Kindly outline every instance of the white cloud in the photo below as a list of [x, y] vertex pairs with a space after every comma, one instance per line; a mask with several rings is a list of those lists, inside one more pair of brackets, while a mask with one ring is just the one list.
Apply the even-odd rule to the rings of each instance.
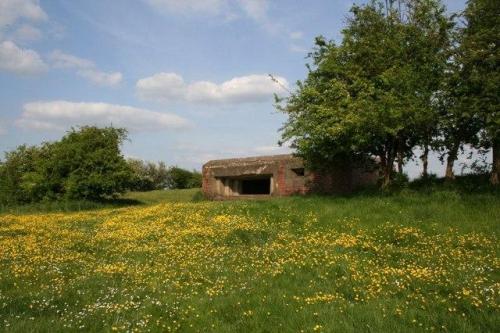
[[290, 31], [290, 29], [281, 23], [279, 18], [277, 18], [275, 14], [272, 18], [269, 13], [271, 1], [267, 0], [143, 0], [154, 9], [160, 12], [164, 13], [204, 15], [223, 17], [228, 21], [238, 18], [247, 18], [253, 21], [268, 34], [290, 40], [292, 42], [288, 49], [292, 52], [305, 53], [307, 50], [292, 41], [298, 41], [303, 38], [303, 32], [299, 31]]
[[143, 0], [155, 10], [164, 13], [169, 13], [189, 15], [198, 15], [221, 16], [229, 20], [241, 17], [247, 17], [265, 26], [272, 26], [267, 14], [269, 5], [269, 0], [183, 0]]
[[32, 21], [43, 21], [47, 19], [47, 15], [40, 6], [38, 0], [0, 0], [0, 28], [10, 25], [17, 21], [19, 19], [24, 19]]
[[60, 49], [52, 52], [49, 58], [52, 62], [53, 66], [57, 68], [74, 68], [85, 69], [92, 68], [95, 66], [93, 62], [89, 60], [83, 59], [69, 54], [63, 53]]
[[123, 127], [133, 131], [150, 131], [170, 129], [179, 129], [191, 126], [186, 119], [173, 114], [152, 111], [128, 106], [103, 103], [69, 102], [71, 101], [56, 100], [58, 101], [39, 101], [25, 104], [23, 107], [23, 112], [20, 118], [16, 120], [17, 127], [39, 130], [63, 130], [67, 129], [71, 126], [92, 125], [105, 126], [111, 125], [119, 127]]
[[123, 75], [119, 72], [115, 72], [109, 73], [103, 72], [93, 69], [89, 69], [87, 70], [80, 70], [76, 73], [79, 75], [98, 85], [105, 86], [115, 86], [119, 84], [123, 79]]
[[180, 75], [173, 73], [159, 73], [152, 76], [138, 80], [136, 84], [136, 90], [140, 98], [147, 100], [153, 100], [166, 101], [183, 99], [185, 96], [187, 88], [183, 79]]
[[142, 0], [155, 10], [164, 13], [169, 13], [189, 15], [208, 16], [224, 17], [227, 21], [231, 21], [237, 18], [247, 18], [253, 21], [269, 34], [290, 38], [293, 40], [302, 38], [302, 32], [291, 32], [288, 28], [284, 26], [276, 16], [270, 17], [269, 11], [271, 0]]
[[159, 11], [164, 12], [171, 12], [189, 14], [189, 13], [208, 14], [215, 15], [220, 14], [222, 10], [226, 7], [226, 0], [145, 0], [150, 6]]
[[20, 48], [16, 44], [11, 41], [5, 41], [0, 43], [0, 71], [6, 71], [18, 74], [29, 75], [39, 74], [47, 70], [47, 65], [34, 50]]
[[14, 40], [21, 42], [28, 42], [35, 41], [41, 39], [42, 35], [41, 31], [38, 29], [32, 26], [27, 24], [24, 24], [19, 27], [12, 33], [10, 37]]
[[[274, 93], [278, 94], [283, 93], [283, 89], [266, 75], [252, 75], [237, 77], [219, 84], [207, 81], [199, 81], [187, 84], [180, 75], [173, 73], [159, 73], [149, 77], [141, 79], [136, 83], [136, 90], [139, 97], [145, 100], [165, 102], [178, 101], [184, 101], [198, 103], [227, 103], [232, 104], [266, 102], [270, 100]], [[277, 78], [285, 87], [289, 87], [286, 79], [278, 76]]]
[[251, 18], [257, 21], [266, 20], [267, 20], [268, 5], [268, 1], [266, 0], [239, 0], [240, 5], [244, 12]]
[[123, 77], [120, 72], [105, 72], [98, 70], [96, 66], [92, 61], [74, 56], [63, 52], [59, 50], [55, 50], [49, 57], [54, 67], [61, 68], [76, 69], [78, 75], [88, 80], [93, 83], [103, 86], [116, 86], [122, 81]]
[[48, 67], [36, 51], [18, 46], [18, 44], [22, 44], [40, 39], [42, 35], [40, 30], [27, 23], [46, 21], [48, 17], [39, 4], [39, 0], [0, 0], [0, 71], [6, 71], [22, 75], [32, 75], [41, 73], [47, 71]]
[[271, 19], [268, 14], [269, 10], [269, 0], [238, 0], [239, 4], [242, 10], [246, 15], [248, 17], [256, 22], [262, 28], [268, 33], [273, 35], [286, 36], [289, 34], [287, 29], [276, 19]]

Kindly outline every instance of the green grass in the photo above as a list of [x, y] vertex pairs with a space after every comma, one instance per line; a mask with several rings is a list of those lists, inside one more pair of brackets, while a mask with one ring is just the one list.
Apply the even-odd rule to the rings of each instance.
[[193, 189], [171, 190], [159, 190], [147, 192], [129, 192], [122, 197], [125, 199], [135, 200], [143, 204], [155, 204], [165, 202], [192, 202], [201, 201], [203, 198], [200, 189]]
[[119, 331], [244, 332], [496, 332], [500, 326], [500, 269], [498, 236], [500, 229], [500, 195], [487, 187], [469, 194], [466, 188], [434, 183], [430, 185], [415, 184], [392, 194], [368, 193], [347, 197], [293, 197], [268, 200], [215, 202], [201, 201], [197, 190], [129, 193], [123, 198], [137, 204], [128, 207], [112, 206], [74, 212], [0, 215], [0, 331], [13, 332]]
[[44, 212], [71, 212], [115, 208], [139, 205], [149, 205], [162, 202], [182, 202], [199, 201], [203, 198], [200, 189], [185, 189], [181, 190], [160, 190], [145, 192], [129, 192], [120, 197], [113, 199], [109, 199], [98, 202], [99, 201], [70, 200], [48, 201], [17, 205], [7, 205], [0, 203], [0, 214], [26, 214]]

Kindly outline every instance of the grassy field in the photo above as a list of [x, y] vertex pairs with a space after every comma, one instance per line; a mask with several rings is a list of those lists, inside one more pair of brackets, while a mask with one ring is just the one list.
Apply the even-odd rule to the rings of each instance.
[[24, 214], [46, 212], [72, 212], [94, 210], [110, 208], [127, 207], [141, 205], [149, 205], [164, 202], [196, 202], [203, 199], [201, 192], [197, 189], [187, 189], [185, 190], [177, 190], [169, 191], [161, 190], [146, 192], [130, 192], [118, 198], [105, 200], [101, 202], [87, 201], [54, 201], [40, 202], [21, 205], [4, 205], [0, 204], [0, 214]]
[[123, 203], [134, 203], [127, 207], [108, 206], [84, 207], [84, 211], [31, 213], [29, 208], [0, 214], [0, 331], [13, 332], [105, 331], [260, 332], [495, 332], [500, 326], [500, 269], [498, 234], [500, 230], [500, 196], [492, 193], [472, 194], [449, 190], [422, 192], [407, 190], [394, 195], [360, 195], [348, 198], [296, 197], [264, 201], [234, 202], [202, 202], [198, 190], [129, 193]]

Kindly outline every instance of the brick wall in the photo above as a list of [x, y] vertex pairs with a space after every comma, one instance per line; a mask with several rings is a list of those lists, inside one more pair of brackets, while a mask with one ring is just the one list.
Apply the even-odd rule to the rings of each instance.
[[273, 179], [273, 188], [272, 195], [279, 196], [286, 196], [294, 194], [317, 193], [335, 194], [348, 193], [360, 186], [367, 185], [375, 182], [378, 174], [374, 171], [365, 171], [354, 169], [346, 165], [342, 167], [332, 167], [328, 172], [314, 172], [306, 170], [304, 176], [298, 175], [294, 170], [304, 168], [304, 164], [301, 159], [290, 156], [269, 156], [271, 157], [236, 159], [214, 161], [207, 163], [203, 168], [202, 174], [203, 178], [202, 184], [203, 192], [207, 197], [215, 198], [224, 197], [228, 193], [218, 193], [218, 185], [217, 177], [222, 178], [228, 178], [241, 177], [247, 175], [272, 175]]
[[329, 193], [348, 193], [353, 190], [352, 183], [352, 172], [350, 169], [346, 169], [336, 168], [338, 169], [327, 171], [329, 172], [324, 171], [312, 172], [308, 186], [308, 192], [331, 194]]
[[202, 172], [202, 192], [208, 197], [212, 197], [215, 192], [216, 180], [209, 174], [209, 170], [203, 167]]
[[281, 195], [287, 195], [287, 188], [285, 172], [286, 170], [286, 163], [282, 162], [280, 162], [276, 176], [275, 174], [278, 193], [276, 194]]

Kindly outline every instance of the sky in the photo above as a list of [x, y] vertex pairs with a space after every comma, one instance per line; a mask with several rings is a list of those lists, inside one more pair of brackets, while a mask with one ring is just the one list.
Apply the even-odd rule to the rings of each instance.
[[[21, 144], [32, 144], [59, 139], [71, 127], [90, 125], [126, 127], [129, 131], [129, 140], [123, 145], [124, 156], [154, 161], [160, 161], [190, 169], [200, 169], [202, 164], [212, 159], [285, 153], [291, 152], [289, 147], [278, 147], [279, 130], [287, 117], [274, 109], [273, 94], [286, 96], [286, 89], [293, 89], [296, 81], [306, 77], [306, 55], [311, 48], [315, 36], [321, 35], [337, 41], [352, 3], [362, 4], [366, 1], [330, 0], [136, 0], [0, 0], [0, 151], [9, 151]], [[446, 0], [449, 12], [462, 11], [466, 0]], [[443, 168], [434, 156], [431, 162], [432, 171], [442, 175]], [[419, 166], [412, 162], [407, 171], [412, 177], [419, 174]], [[274, 83], [267, 74], [272, 74], [281, 84]]]

